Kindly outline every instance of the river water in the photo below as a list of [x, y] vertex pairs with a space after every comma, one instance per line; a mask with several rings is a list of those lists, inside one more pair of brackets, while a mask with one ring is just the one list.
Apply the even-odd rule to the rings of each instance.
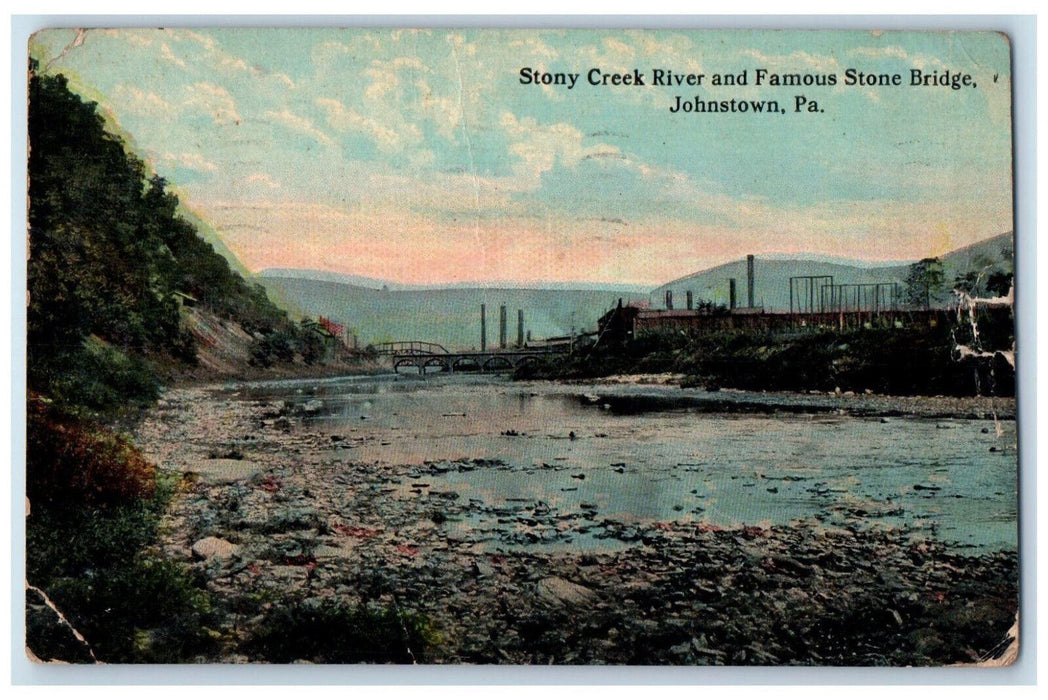
[[[244, 401], [285, 401], [306, 418], [307, 427], [347, 438], [344, 459], [398, 465], [450, 465], [427, 473], [425, 486], [493, 507], [523, 502], [538, 503], [566, 514], [578, 512], [619, 521], [693, 520], [717, 527], [784, 524], [797, 520], [816, 521], [826, 526], [905, 529], [915, 538], [932, 537], [975, 551], [1017, 548], [1017, 466], [1015, 421], [901, 416], [850, 416], [815, 405], [808, 410], [801, 397], [684, 390], [674, 386], [590, 385], [515, 382], [492, 376], [444, 375], [413, 377], [391, 375], [241, 385], [228, 393]], [[468, 470], [453, 467], [469, 462]]]

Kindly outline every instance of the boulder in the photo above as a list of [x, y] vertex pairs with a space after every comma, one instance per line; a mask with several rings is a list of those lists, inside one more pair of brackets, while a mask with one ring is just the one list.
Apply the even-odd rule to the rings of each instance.
[[208, 537], [197, 541], [191, 546], [191, 550], [194, 557], [201, 560], [208, 560], [214, 558], [228, 558], [237, 552], [237, 546], [229, 541], [215, 537]]
[[184, 471], [198, 474], [203, 481], [209, 484], [216, 485], [228, 484], [247, 479], [263, 471], [263, 466], [251, 460], [241, 459], [213, 458], [215, 459], [199, 459], [189, 460], [185, 467]]
[[573, 605], [584, 605], [596, 601], [597, 595], [593, 590], [586, 587], [558, 577], [547, 577], [537, 582], [537, 592], [540, 598], [549, 603]]

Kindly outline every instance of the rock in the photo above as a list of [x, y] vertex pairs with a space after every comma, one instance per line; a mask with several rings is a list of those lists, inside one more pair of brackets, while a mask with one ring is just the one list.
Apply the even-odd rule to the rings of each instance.
[[338, 546], [326, 545], [321, 545], [316, 547], [313, 553], [314, 557], [319, 560], [324, 559], [347, 559], [354, 554], [355, 547], [350, 544], [346, 543]]
[[769, 563], [776, 569], [793, 576], [804, 577], [812, 576], [813, 572], [811, 567], [787, 556], [773, 554], [768, 558]]
[[690, 641], [675, 645], [670, 647], [669, 651], [676, 656], [685, 657], [691, 652], [692, 647]]
[[307, 530], [316, 530], [324, 523], [315, 508], [292, 505], [281, 509], [274, 513], [269, 514], [261, 523], [258, 529], [266, 534], [278, 533]]
[[247, 479], [263, 471], [263, 467], [254, 461], [243, 459], [235, 459], [220, 458], [216, 459], [204, 459], [188, 460], [184, 471], [198, 474], [204, 482], [215, 485], [227, 484], [242, 480]]
[[489, 562], [482, 559], [477, 559], [473, 565], [473, 569], [474, 575], [478, 578], [489, 578], [494, 576], [495, 572], [494, 568]]
[[539, 581], [536, 586], [537, 592], [540, 598], [549, 603], [575, 605], [584, 605], [596, 601], [597, 595], [593, 590], [579, 584], [574, 583], [558, 577], [548, 577]]
[[238, 548], [235, 544], [223, 539], [215, 537], [206, 537], [194, 543], [191, 547], [191, 551], [194, 557], [201, 560], [207, 560], [215, 558], [223, 559], [228, 558], [237, 552]]

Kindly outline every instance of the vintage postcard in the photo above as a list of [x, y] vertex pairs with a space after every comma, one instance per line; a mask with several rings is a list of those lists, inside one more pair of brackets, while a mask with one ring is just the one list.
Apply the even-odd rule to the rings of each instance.
[[870, 666], [1010, 665], [1019, 654], [1019, 601], [1011, 49], [1007, 36], [991, 32], [467, 29], [355, 28], [46, 29], [29, 39], [26, 652], [39, 662], [128, 663]]

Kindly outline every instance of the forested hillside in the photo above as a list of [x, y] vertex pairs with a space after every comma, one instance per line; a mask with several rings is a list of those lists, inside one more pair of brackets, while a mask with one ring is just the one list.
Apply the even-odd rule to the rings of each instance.
[[[114, 426], [157, 398], [162, 383], [196, 364], [201, 345], [199, 319], [234, 329], [245, 344], [243, 364], [305, 363], [319, 357], [315, 325], [293, 323], [267, 297], [262, 287], [246, 283], [179, 212], [179, 203], [163, 178], [150, 172], [119, 138], [108, 132], [96, 106], [71, 93], [63, 76], [38, 75], [32, 63], [29, 91], [29, 237], [27, 335], [26, 488], [30, 511], [26, 540], [27, 647], [38, 658], [74, 661], [151, 661], [201, 658], [210, 643], [202, 616], [210, 609], [207, 598], [182, 566], [150, 554], [159, 520], [177, 484], [160, 474]], [[60, 621], [59, 611], [82, 637], [78, 638]]]
[[32, 76], [29, 86], [29, 239], [28, 378], [30, 390], [71, 408], [98, 412], [150, 400], [156, 396], [159, 366], [172, 363], [194, 364], [198, 345], [180, 321], [182, 302], [197, 304], [218, 316], [237, 323], [263, 343], [267, 337], [280, 334], [292, 355], [310, 342], [309, 333], [288, 321], [286, 313], [272, 305], [261, 286], [247, 284], [178, 212], [178, 202], [162, 177], [147, 172], [142, 160], [127, 152], [124, 142], [107, 132], [94, 104], [85, 102], [69, 90], [63, 76]]

